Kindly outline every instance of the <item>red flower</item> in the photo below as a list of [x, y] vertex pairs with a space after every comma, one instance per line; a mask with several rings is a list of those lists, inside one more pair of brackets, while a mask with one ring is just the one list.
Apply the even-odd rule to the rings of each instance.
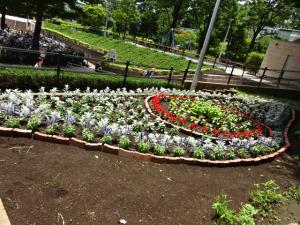
[[192, 123], [188, 126], [192, 129], [193, 129], [197, 127], [198, 125], [198, 123]]
[[205, 133], [209, 131], [210, 130], [207, 126], [203, 126], [201, 129], [201, 131]]

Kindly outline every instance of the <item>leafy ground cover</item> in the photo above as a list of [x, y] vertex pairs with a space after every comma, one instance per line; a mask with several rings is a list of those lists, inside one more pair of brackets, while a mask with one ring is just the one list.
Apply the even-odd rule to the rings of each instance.
[[[107, 87], [114, 89], [124, 87], [124, 77], [115, 75], [107, 74], [89, 74], [77, 72], [71, 72], [63, 71], [58, 81], [57, 76], [57, 72], [54, 70], [41, 69], [36, 69], [31, 67], [17, 68], [9, 68], [5, 67], [0, 69], [0, 89], [4, 90], [5, 88], [9, 88], [13, 89], [17, 88], [23, 90], [32, 89], [30, 90], [38, 91], [41, 86], [45, 86], [48, 90], [54, 87], [63, 88], [65, 84], [69, 84], [73, 88], [79, 88], [85, 90], [88, 86], [92, 89], [104, 89]], [[126, 87], [129, 89], [143, 88], [156, 87], [168, 87], [181, 88], [178, 84], [171, 82], [169, 85], [168, 82], [164, 80], [140, 78], [138, 77], [128, 77], [126, 83]]]
[[[236, 97], [229, 95], [212, 94], [203, 92], [196, 93], [202, 100], [199, 105], [214, 102], [220, 105], [231, 105], [252, 117], [265, 123], [274, 130], [273, 136], [269, 137], [259, 130], [246, 136], [241, 130], [251, 128], [249, 121], [237, 122], [236, 129], [241, 132], [239, 136], [234, 135], [226, 136], [227, 140], [222, 138], [223, 133], [218, 134], [218, 139], [213, 138], [215, 134], [214, 130], [218, 128], [206, 124], [207, 132], [200, 137], [195, 138], [191, 135], [185, 135], [179, 132], [178, 128], [169, 128], [165, 123], [151, 117], [146, 110], [144, 104], [145, 95], [150, 95], [158, 92], [167, 93], [175, 96], [195, 94], [185, 91], [165, 89], [151, 89], [131, 91], [124, 89], [118, 89], [112, 92], [109, 88], [101, 91], [88, 89], [83, 93], [78, 89], [71, 91], [67, 85], [62, 96], [55, 87], [50, 90], [50, 96], [42, 87], [39, 91], [43, 94], [35, 98], [31, 91], [21, 92], [17, 90], [6, 90], [1, 97], [0, 108], [1, 125], [12, 128], [22, 127], [32, 130], [39, 130], [51, 135], [56, 134], [67, 137], [76, 137], [91, 143], [102, 143], [118, 145], [119, 147], [143, 153], [149, 153], [160, 155], [193, 157], [201, 159], [205, 158], [215, 160], [255, 157], [272, 153], [280, 148], [284, 143], [282, 129], [291, 113], [291, 109], [286, 105], [274, 102]], [[226, 114], [226, 110], [211, 105], [214, 113], [216, 109]], [[204, 113], [196, 111], [199, 115]], [[247, 128], [243, 126], [247, 123]], [[244, 131], [249, 133], [249, 129]]]
[[[84, 43], [88, 44], [91, 48], [99, 50], [107, 50], [113, 49], [117, 52], [118, 60], [124, 62], [129, 61], [133, 64], [138, 64], [147, 65], [150, 67], [161, 67], [167, 69], [171, 68], [172, 66], [178, 71], [183, 71], [187, 68], [188, 60], [183, 57], [175, 56], [170, 56], [160, 52], [158, 52], [149, 48], [141, 48], [129, 43], [119, 40], [113, 39], [109, 37], [100, 36], [96, 34], [80, 31], [74, 31], [70, 26], [66, 25], [58, 25], [50, 23], [45, 22], [43, 26], [47, 29], [59, 32], [71, 38]], [[197, 64], [193, 63], [191, 65], [191, 69], [195, 69]]]
[[216, 211], [217, 219], [218, 224], [232, 224], [251, 225], [255, 225], [256, 222], [261, 223], [268, 223], [267, 220], [273, 220], [272, 223], [275, 223], [274, 219], [276, 220], [278, 217], [278, 208], [285, 202], [290, 200], [294, 200], [299, 203], [299, 199], [300, 187], [291, 187], [285, 192], [281, 190], [278, 184], [273, 180], [269, 180], [261, 184], [254, 184], [254, 190], [249, 192], [249, 202], [242, 205], [240, 211], [236, 212], [230, 208], [228, 199], [227, 195], [223, 193], [216, 198], [211, 207]]

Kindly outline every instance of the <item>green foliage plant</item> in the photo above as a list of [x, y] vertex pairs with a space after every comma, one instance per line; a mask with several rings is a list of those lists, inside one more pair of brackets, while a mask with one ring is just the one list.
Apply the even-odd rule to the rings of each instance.
[[12, 128], [18, 128], [20, 125], [20, 119], [16, 117], [10, 116], [7, 121], [7, 127]]
[[275, 182], [274, 180], [269, 180], [264, 183], [255, 185], [256, 190], [253, 191], [249, 193], [249, 195], [252, 205], [256, 207], [260, 216], [265, 217], [269, 216], [269, 214], [274, 212], [274, 207], [278, 206], [278, 205], [282, 204], [285, 199], [284, 195], [280, 192], [279, 187]]
[[265, 55], [263, 53], [255, 52], [250, 52], [248, 56], [246, 61], [247, 67], [248, 65], [247, 69], [254, 73], [256, 73], [258, 72], [263, 60]]
[[52, 124], [46, 127], [46, 134], [51, 135], [57, 134], [56, 133], [58, 129], [58, 124], [54, 123], [55, 124]]
[[150, 148], [151, 148], [150, 144], [147, 142], [141, 141], [143, 142], [139, 142], [138, 145], [138, 151], [142, 153], [148, 153], [150, 152]]
[[173, 136], [175, 136], [179, 135], [179, 129], [176, 127], [174, 127], [170, 129], [169, 134]]
[[162, 156], [165, 154], [166, 150], [164, 146], [159, 145], [155, 145], [153, 151], [155, 155]]
[[184, 155], [185, 152], [183, 148], [178, 146], [176, 147], [172, 150], [172, 152], [175, 157], [179, 157]]
[[28, 120], [27, 125], [27, 129], [34, 131], [36, 131], [41, 124], [41, 118], [35, 115], [34, 115]]
[[215, 200], [212, 205], [212, 208], [216, 211], [217, 217], [218, 215], [219, 220], [224, 222], [227, 224], [234, 224], [234, 221], [235, 223], [237, 219], [235, 214], [233, 210], [229, 207], [227, 196], [228, 195], [222, 194], [215, 199]]
[[92, 131], [87, 129], [84, 129], [82, 132], [82, 136], [83, 140], [92, 143], [90, 142], [94, 142], [94, 135]]
[[75, 126], [71, 125], [72, 124], [68, 124], [64, 126], [63, 131], [65, 137], [69, 137], [70, 138], [75, 136], [75, 130], [76, 132]]
[[129, 149], [129, 148], [131, 144], [131, 143], [130, 139], [126, 136], [122, 136], [119, 141], [119, 146], [120, 148]]
[[192, 155], [193, 153], [193, 158], [202, 159], [206, 158], [205, 157], [205, 153], [203, 149], [201, 148], [196, 148], [196, 150], [195, 148], [193, 152]]
[[99, 140], [104, 144], [112, 144], [113, 140], [112, 136], [110, 135], [105, 135]]

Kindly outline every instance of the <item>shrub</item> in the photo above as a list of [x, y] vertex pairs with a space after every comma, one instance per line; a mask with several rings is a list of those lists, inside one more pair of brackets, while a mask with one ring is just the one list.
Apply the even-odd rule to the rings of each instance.
[[179, 135], [179, 129], [176, 127], [172, 127], [174, 128], [171, 128], [169, 132], [171, 134], [169, 135], [175, 136]]
[[161, 156], [165, 154], [166, 150], [164, 146], [159, 145], [155, 145], [153, 150], [155, 155]]
[[257, 207], [259, 214], [264, 217], [268, 216], [269, 213], [272, 212], [273, 207], [275, 207], [280, 204], [285, 200], [285, 197], [281, 194], [279, 190], [279, 186], [272, 180], [270, 180], [266, 182], [261, 184], [255, 184], [256, 190], [252, 192], [251, 191], [249, 195], [252, 202], [253, 206]]
[[224, 158], [225, 154], [223, 149], [221, 148], [216, 146], [212, 151], [210, 154], [210, 157], [214, 160], [219, 160]]
[[179, 147], [175, 147], [172, 151], [173, 155], [179, 157], [179, 156], [183, 156], [185, 152], [183, 148], [178, 146]]
[[138, 151], [143, 153], [147, 153], [150, 152], [150, 144], [147, 142], [142, 142], [138, 143]]
[[57, 131], [58, 129], [58, 125], [57, 124], [54, 124], [47, 126], [46, 130], [46, 134], [50, 135], [54, 135]]
[[20, 119], [16, 117], [10, 116], [7, 121], [7, 127], [10, 128], [16, 128], [20, 126]]
[[82, 133], [83, 140], [89, 142], [93, 142], [94, 140], [94, 136], [93, 132], [87, 129], [84, 129]]
[[215, 201], [213, 202], [212, 207], [216, 212], [217, 215], [221, 221], [223, 221], [227, 224], [232, 224], [236, 221], [236, 217], [232, 209], [229, 208], [227, 197], [225, 194], [221, 194], [221, 195], [217, 197]]
[[142, 128], [142, 123], [138, 122], [134, 123], [132, 126], [132, 130], [135, 132], [141, 132]]
[[205, 158], [205, 154], [202, 148], [196, 148], [193, 152], [193, 157], [199, 159], [204, 159]]
[[69, 137], [70, 138], [75, 136], [75, 127], [72, 125], [69, 124], [65, 126], [63, 130], [64, 135], [65, 137]]
[[249, 158], [250, 156], [250, 155], [247, 149], [246, 148], [242, 148], [237, 151], [237, 156], [240, 158]]
[[112, 144], [113, 139], [112, 136], [108, 135], [104, 135], [101, 139], [100, 141], [104, 144]]
[[247, 67], [250, 72], [258, 73], [256, 72], [258, 72], [264, 58], [264, 54], [263, 53], [255, 52], [251, 52], [248, 56], [246, 62], [246, 64], [250, 67]]
[[242, 225], [255, 225], [255, 222], [254, 217], [257, 213], [258, 211], [250, 204], [244, 204], [242, 208], [237, 216], [237, 221]]
[[[26, 90], [30, 89], [33, 91], [38, 91], [41, 86], [45, 87], [46, 89], [50, 89], [56, 87], [59, 89], [64, 89], [65, 84], [69, 84], [72, 89], [78, 88], [85, 91], [88, 86], [92, 89], [104, 89], [109, 86], [112, 89], [116, 89], [124, 86], [124, 82], [123, 84], [124, 77], [119, 75], [113, 75], [101, 74], [101, 77], [97, 74], [87, 74], [76, 72], [70, 72], [64, 71], [58, 82], [57, 79], [56, 72], [52, 70], [43, 69], [43, 70], [38, 69], [34, 69], [30, 67], [26, 67], [24, 68], [4, 68], [1, 70], [0, 83], [0, 89], [6, 89], [10, 88], [13, 89], [17, 88], [20, 90]], [[142, 89], [152, 87], [164, 87], [181, 89], [180, 85], [173, 83], [168, 84], [166, 80], [152, 79], [148, 79], [141, 77], [128, 77], [127, 79], [126, 88], [129, 90], [140, 88]]]
[[231, 160], [236, 158], [236, 154], [233, 149], [228, 149], [225, 154], [225, 158]]
[[28, 120], [27, 125], [27, 129], [34, 131], [36, 131], [41, 124], [41, 119], [37, 116], [33, 116]]
[[120, 148], [129, 149], [129, 147], [131, 143], [130, 139], [126, 136], [122, 136], [119, 141], [119, 146]]

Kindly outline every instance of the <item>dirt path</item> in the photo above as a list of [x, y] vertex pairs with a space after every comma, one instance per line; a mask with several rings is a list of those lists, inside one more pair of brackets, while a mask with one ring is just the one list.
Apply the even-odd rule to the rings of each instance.
[[[230, 198], [232, 207], [237, 210], [243, 202], [247, 201], [247, 194], [252, 188], [254, 183], [258, 183], [273, 179], [284, 189], [294, 185], [300, 185], [300, 177], [299, 168], [292, 156], [299, 155], [299, 143], [294, 136], [295, 131], [300, 129], [299, 121], [291, 132], [294, 146], [289, 150], [289, 154], [285, 154], [272, 162], [256, 166], [228, 168], [220, 168], [183, 165], [163, 165], [96, 152], [89, 152], [70, 146], [65, 146], [19, 138], [6, 138], [0, 137], [0, 196], [6, 209], [12, 225], [60, 225], [64, 224], [93, 225], [109, 225], [118, 224], [119, 219], [125, 219], [129, 225], [142, 224], [161, 225], [208, 225], [213, 224], [214, 211], [210, 208], [213, 200], [221, 192], [227, 193]], [[299, 206], [293, 202], [289, 202], [279, 210], [281, 221], [277, 221], [277, 225], [285, 225], [290, 222], [300, 222]]]

